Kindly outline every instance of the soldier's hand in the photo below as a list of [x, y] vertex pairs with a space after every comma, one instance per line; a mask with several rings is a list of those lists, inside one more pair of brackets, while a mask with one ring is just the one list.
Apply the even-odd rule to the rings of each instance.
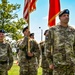
[[28, 56], [31, 57], [34, 55], [32, 54], [34, 53], [28, 52]]
[[54, 65], [52, 64], [48, 66], [50, 67], [49, 68], [53, 70], [54, 69]]

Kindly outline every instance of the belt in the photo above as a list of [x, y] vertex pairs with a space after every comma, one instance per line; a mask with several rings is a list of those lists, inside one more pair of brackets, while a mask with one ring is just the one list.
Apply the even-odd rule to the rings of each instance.
[[0, 64], [7, 64], [7, 61], [0, 61]]

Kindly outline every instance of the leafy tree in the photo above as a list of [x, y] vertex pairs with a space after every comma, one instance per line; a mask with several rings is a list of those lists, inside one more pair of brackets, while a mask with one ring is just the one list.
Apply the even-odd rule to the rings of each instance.
[[[22, 36], [21, 32], [23, 28], [26, 23], [23, 18], [19, 19], [18, 18], [18, 14], [16, 13], [15, 12], [20, 9], [20, 4], [11, 4], [6, 0], [1, 0], [0, 9], [0, 29], [3, 29], [12, 36], [12, 39], [17, 40], [21, 38], [22, 38]], [[17, 21], [15, 20], [18, 19]]]

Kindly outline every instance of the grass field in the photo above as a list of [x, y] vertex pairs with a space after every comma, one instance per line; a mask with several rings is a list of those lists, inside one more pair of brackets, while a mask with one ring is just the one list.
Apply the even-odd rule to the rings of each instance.
[[[10, 71], [9, 70], [8, 75], [19, 75], [19, 66], [16, 64], [14, 64]], [[42, 69], [41, 66], [38, 70], [37, 75], [42, 75]]]
[[10, 71], [9, 69], [8, 75], [19, 75], [19, 66], [16, 64], [14, 64], [11, 69]]

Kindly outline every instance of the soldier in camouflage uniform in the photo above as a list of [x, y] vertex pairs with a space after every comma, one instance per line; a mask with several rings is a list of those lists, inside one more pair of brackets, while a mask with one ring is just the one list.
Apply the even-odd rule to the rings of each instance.
[[34, 39], [34, 33], [31, 33], [30, 36], [31, 39]]
[[7, 71], [8, 73], [8, 69], [9, 71], [12, 66], [13, 62], [12, 50], [9, 44], [4, 41], [4, 35], [5, 31], [4, 30], [0, 30], [0, 75], [8, 75]]
[[48, 60], [50, 65], [49, 68], [53, 70], [53, 75], [75, 75], [75, 29], [68, 25], [69, 19], [69, 11], [70, 10], [66, 9], [64, 10], [59, 13], [60, 25], [58, 25], [54, 26], [49, 29], [48, 34], [45, 40], [46, 40], [46, 49], [48, 50], [47, 55]]
[[19, 52], [20, 59], [19, 57], [20, 61], [20, 65], [19, 63], [20, 67], [20, 75], [37, 75], [37, 68], [36, 68], [38, 64], [37, 64], [36, 60], [36, 56], [39, 60], [39, 48], [37, 42], [33, 39], [29, 39], [30, 47], [30, 52], [28, 52], [28, 36], [30, 35], [29, 32], [28, 27], [24, 28], [23, 31], [24, 37], [23, 42], [22, 40], [19, 46], [20, 48], [20, 54]]
[[[42, 53], [41, 52], [42, 58], [42, 64], [41, 65], [43, 69], [42, 70], [42, 75], [52, 75], [52, 71], [51, 73], [52, 70], [49, 69], [49, 65], [46, 55], [46, 50], [45, 41], [44, 41], [40, 42], [41, 51]], [[48, 32], [48, 31], [47, 29], [44, 33], [45, 38], [46, 36]]]
[[[36, 67], [38, 70], [39, 64], [39, 62], [40, 54], [38, 54], [39, 56], [34, 58], [36, 58]], [[35, 33], [30, 33], [30, 38], [32, 39], [37, 43], [34, 39], [35, 39], [34, 34]], [[40, 50], [39, 45], [38, 46], [39, 50]], [[38, 53], [42, 53], [40, 51]]]
[[19, 61], [20, 56], [19, 56], [21, 52], [20, 48], [19, 47], [20, 42], [24, 40], [23, 39], [18, 39], [20, 40], [17, 40], [16, 44], [16, 48], [17, 60], [18, 67], [19, 65], [20, 59]]

